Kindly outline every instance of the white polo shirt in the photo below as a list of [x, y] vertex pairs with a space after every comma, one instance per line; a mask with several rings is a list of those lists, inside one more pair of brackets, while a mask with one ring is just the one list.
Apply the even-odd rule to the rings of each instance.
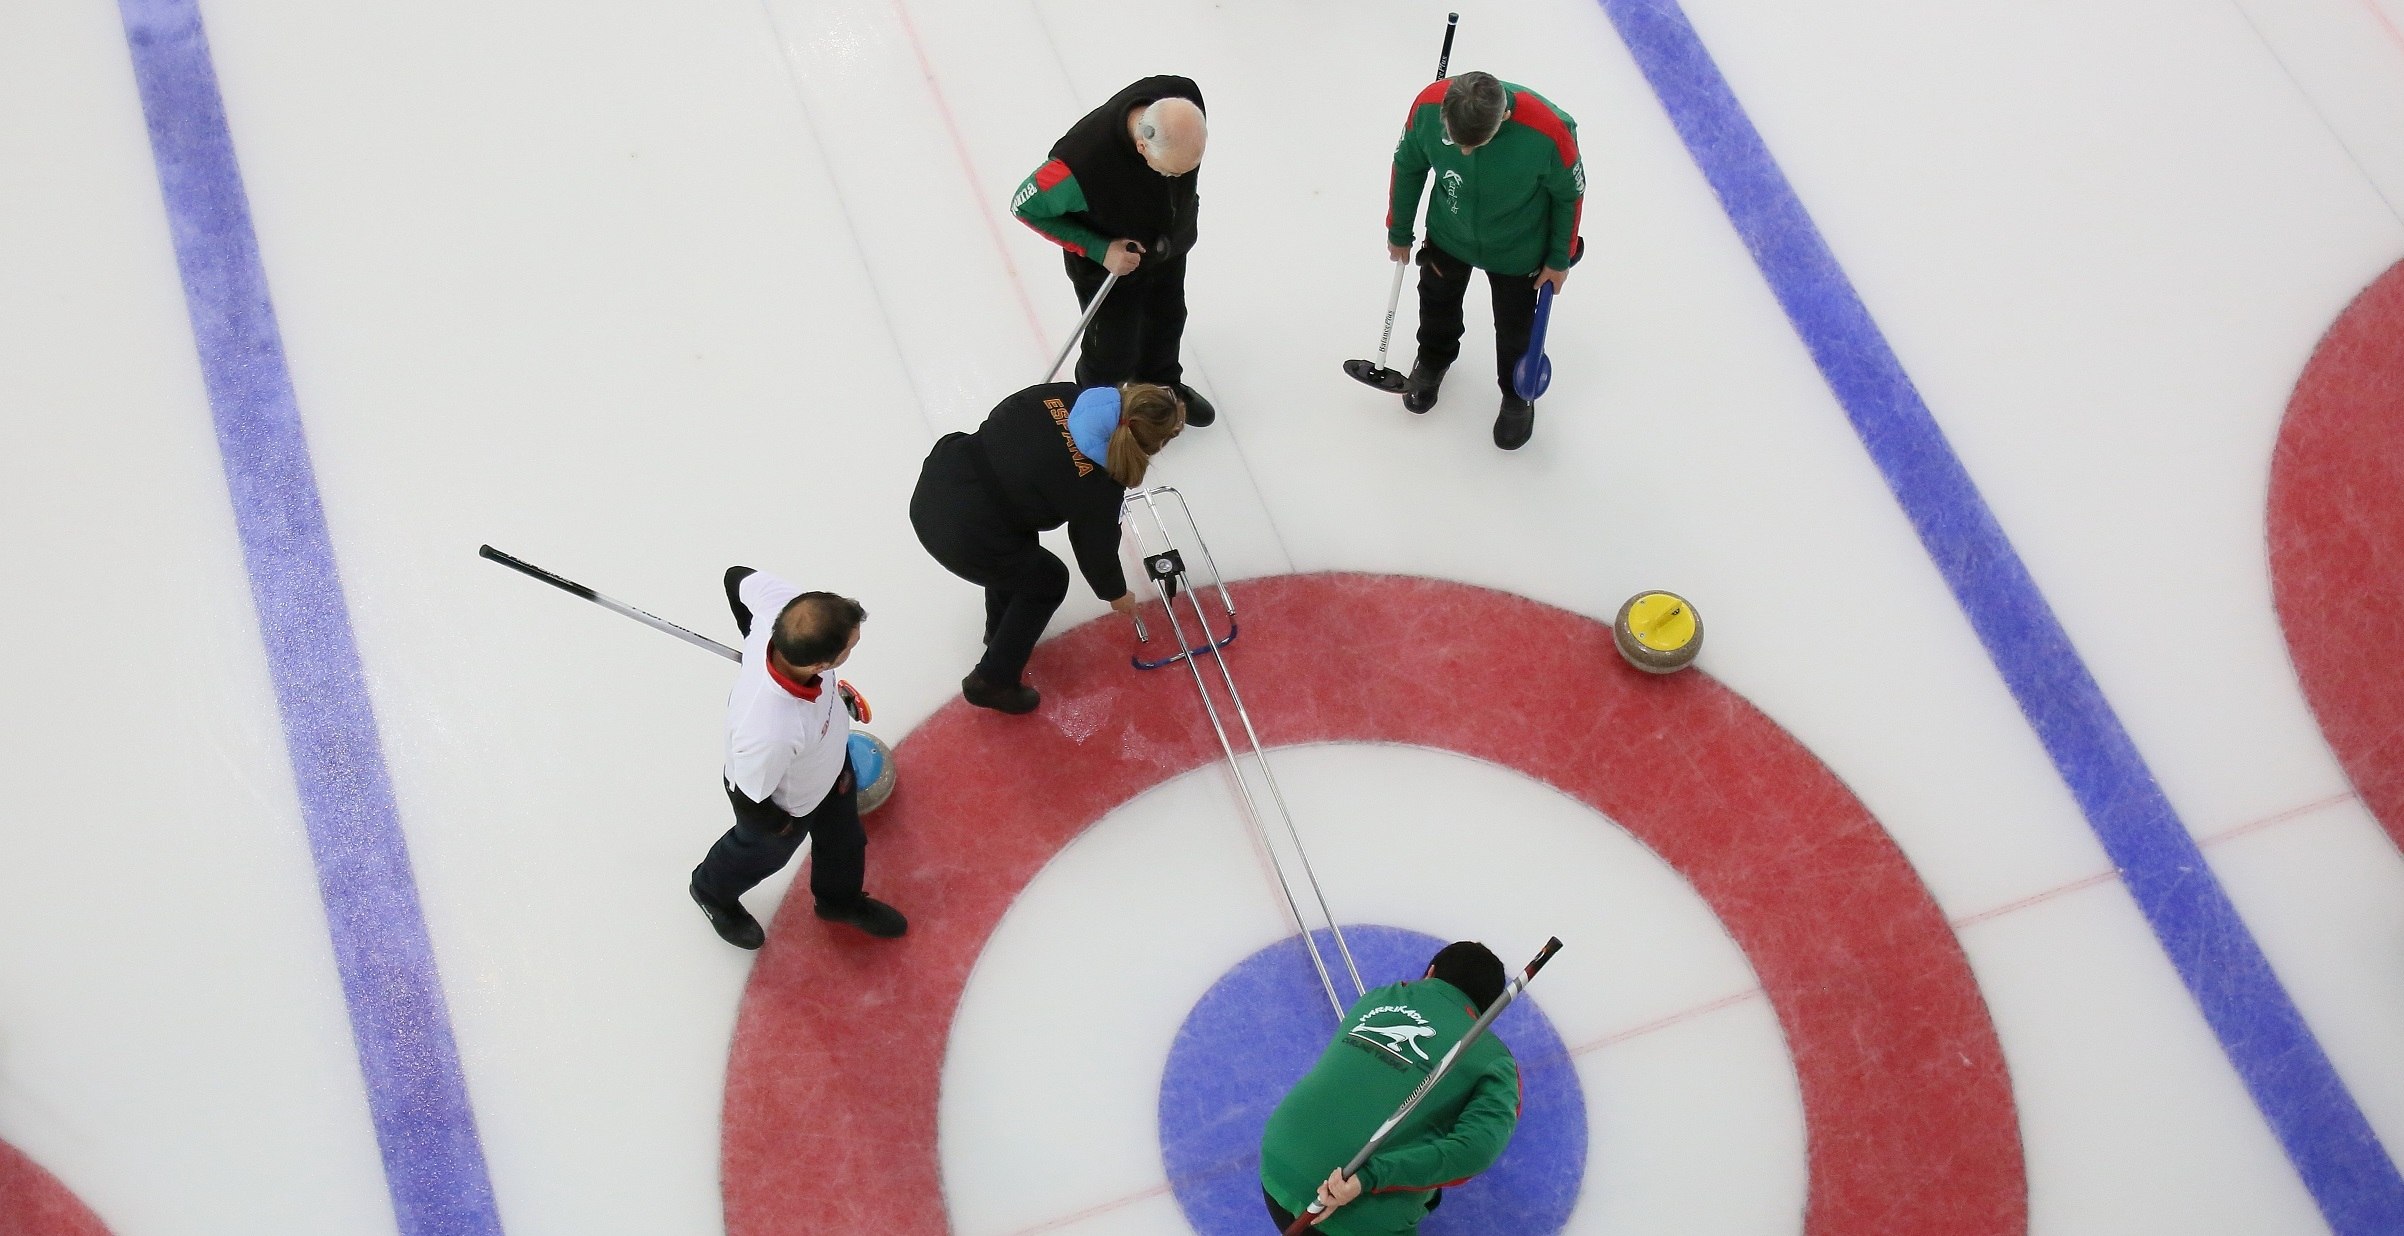
[[754, 572], [738, 584], [738, 595], [752, 615], [751, 631], [743, 644], [741, 667], [729, 697], [724, 775], [729, 782], [755, 801], [768, 800], [790, 815], [805, 815], [820, 805], [846, 763], [850, 720], [832, 676], [821, 674], [815, 700], [798, 697], [772, 677], [767, 667], [768, 644], [779, 611], [803, 590], [763, 572]]

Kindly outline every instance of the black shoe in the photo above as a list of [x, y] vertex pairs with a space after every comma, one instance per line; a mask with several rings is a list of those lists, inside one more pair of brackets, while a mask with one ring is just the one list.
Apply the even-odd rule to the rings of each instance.
[[961, 681], [962, 696], [971, 705], [1015, 715], [1031, 712], [1038, 706], [1041, 697], [1037, 690], [1024, 684], [994, 685], [973, 672]]
[[873, 937], [888, 939], [901, 937], [907, 930], [907, 919], [897, 909], [862, 894], [856, 901], [834, 907], [824, 902], [815, 903], [815, 914], [822, 919], [854, 925]]
[[701, 908], [720, 937], [730, 944], [746, 950], [758, 950], [764, 943], [764, 931], [754, 917], [737, 902], [730, 906], [718, 904], [707, 898], [697, 886], [689, 884], [688, 891], [692, 898]]
[[1531, 438], [1535, 408], [1533, 404], [1513, 394], [1504, 396], [1493, 432], [1494, 444], [1505, 450], [1516, 450]]
[[1190, 427], [1206, 427], [1214, 423], [1216, 416], [1215, 407], [1209, 400], [1190, 386], [1178, 382], [1173, 388], [1183, 400], [1185, 407], [1185, 424]]
[[1405, 407], [1411, 412], [1424, 414], [1437, 403], [1438, 392], [1448, 367], [1436, 367], [1416, 362], [1406, 382], [1403, 401]]

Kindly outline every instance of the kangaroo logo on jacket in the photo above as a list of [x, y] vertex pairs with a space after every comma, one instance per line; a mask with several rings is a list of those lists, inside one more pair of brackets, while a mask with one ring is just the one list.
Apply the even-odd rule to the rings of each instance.
[[[1411, 1057], [1403, 1054], [1406, 1047], [1422, 1064], [1432, 1059], [1420, 1045], [1420, 1040], [1433, 1038], [1437, 1032], [1422, 1014], [1407, 1006], [1386, 1005], [1370, 1009], [1347, 1033], [1347, 1039], [1391, 1059], [1401, 1067], [1413, 1065]], [[1399, 1013], [1408, 1021], [1390, 1021], [1384, 1024], [1374, 1024], [1382, 1014]]]
[[1454, 170], [1444, 170], [1439, 177], [1439, 183], [1445, 196], [1448, 208], [1454, 214], [1459, 214], [1461, 209], [1460, 188], [1464, 180], [1459, 172]]

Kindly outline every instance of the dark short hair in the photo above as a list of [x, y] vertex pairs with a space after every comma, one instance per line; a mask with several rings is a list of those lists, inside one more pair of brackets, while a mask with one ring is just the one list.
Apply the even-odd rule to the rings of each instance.
[[1460, 941], [1448, 945], [1437, 953], [1431, 963], [1433, 977], [1449, 983], [1469, 997], [1481, 1013], [1500, 997], [1506, 986], [1506, 970], [1501, 960], [1480, 942]]
[[1499, 80], [1489, 73], [1472, 71], [1453, 78], [1446, 91], [1441, 107], [1441, 113], [1447, 134], [1459, 145], [1478, 146], [1491, 140], [1500, 127], [1508, 112], [1508, 98]]
[[859, 602], [830, 592], [812, 591], [793, 598], [778, 613], [770, 639], [770, 647], [789, 664], [797, 667], [825, 663], [840, 655], [867, 615]]

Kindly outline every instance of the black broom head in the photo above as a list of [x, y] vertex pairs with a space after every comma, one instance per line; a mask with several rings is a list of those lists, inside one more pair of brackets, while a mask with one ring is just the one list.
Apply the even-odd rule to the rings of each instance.
[[1365, 359], [1356, 359], [1344, 362], [1344, 372], [1354, 379], [1384, 392], [1398, 394], [1406, 390], [1407, 376], [1391, 368], [1382, 368]]

